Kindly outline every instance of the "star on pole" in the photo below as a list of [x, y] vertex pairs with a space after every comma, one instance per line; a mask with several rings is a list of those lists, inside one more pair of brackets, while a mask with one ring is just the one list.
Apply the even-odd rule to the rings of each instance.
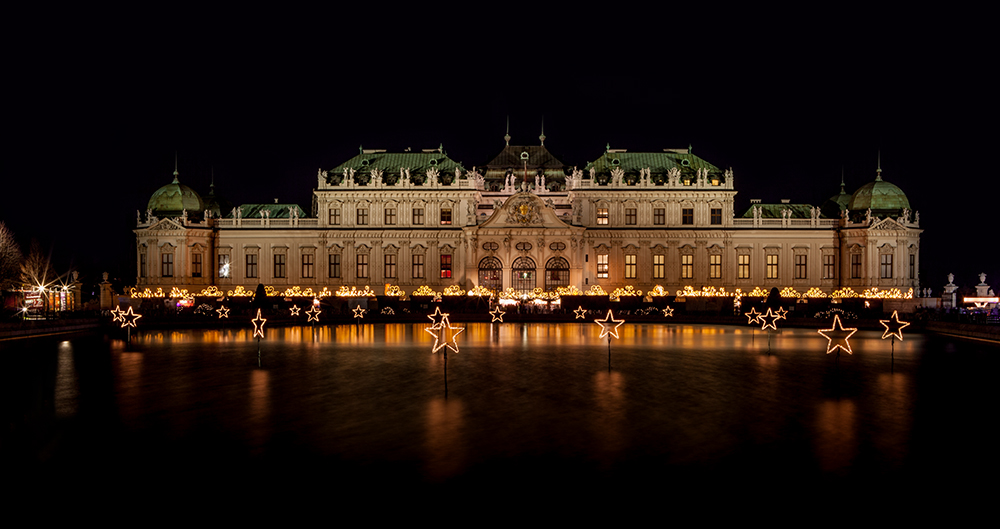
[[289, 310], [290, 310], [290, 315], [292, 316], [296, 316], [300, 315], [300, 309], [297, 305], [293, 305]]
[[354, 318], [361, 319], [363, 318], [366, 312], [365, 308], [364, 310], [360, 305], [357, 305], [354, 310], [353, 308]]
[[757, 312], [755, 308], [751, 308], [749, 312], [744, 314], [748, 319], [748, 324], [753, 325], [760, 323], [761, 314]]
[[578, 308], [574, 310], [575, 316], [576, 314], [575, 319], [584, 319], [587, 311], [580, 306], [578, 306]]
[[308, 317], [307, 322], [314, 321], [318, 322], [319, 321], [318, 317], [321, 312], [316, 306], [312, 307], [305, 313]]
[[603, 338], [609, 335], [619, 339], [617, 328], [623, 324], [625, 320], [615, 320], [610, 309], [605, 319], [601, 320], [593, 320], [600, 325], [602, 329], [599, 338]]
[[910, 325], [910, 323], [901, 321], [898, 318], [898, 311], [894, 311], [889, 320], [879, 320], [881, 324], [885, 327], [885, 331], [881, 338], [884, 339], [894, 336], [900, 340], [902, 340], [902, 329]]
[[121, 316], [121, 328], [130, 327], [135, 328], [137, 320], [142, 317], [142, 315], [134, 313], [132, 307], [130, 306], [127, 311], [123, 312]]
[[858, 330], [855, 328], [845, 328], [843, 327], [838, 314], [835, 314], [834, 321], [830, 329], [822, 329], [817, 332], [828, 339], [827, 355], [831, 353], [838, 348], [842, 349], [849, 354], [853, 354], [848, 339]]
[[778, 307], [780, 308], [775, 312], [776, 317], [777, 315], [779, 319], [787, 319], [787, 313], [789, 312], [782, 307]]
[[125, 313], [125, 311], [122, 311], [118, 305], [110, 312], [113, 316], [113, 322], [122, 322], [122, 317]]
[[251, 320], [254, 326], [254, 332], [253, 337], [264, 338], [263, 330], [266, 319], [262, 318], [261, 313], [261, 309], [258, 309], [256, 317], [252, 320]]
[[224, 306], [222, 306], [218, 309], [215, 310], [219, 314], [219, 318], [227, 318], [228, 320], [230, 310]]
[[428, 317], [432, 322], [432, 328], [436, 328], [443, 324], [449, 317], [449, 313], [442, 313], [439, 306], [436, 306], [434, 314], [428, 315]]
[[440, 323], [424, 329], [428, 333], [435, 337], [435, 343], [431, 353], [435, 353], [442, 348], [446, 347], [456, 353], [460, 352], [455, 338], [464, 331], [464, 327], [455, 327], [450, 324], [446, 313]]
[[499, 306], [493, 310], [488, 313], [493, 317], [491, 323], [496, 321], [503, 322], [503, 316], [505, 312], [501, 310]]
[[781, 317], [777, 314], [772, 312], [770, 307], [766, 313], [758, 316], [758, 321], [762, 323], [762, 330], [766, 330], [769, 326], [772, 329], [776, 330], [776, 323]]
[[674, 313], [674, 309], [671, 307], [667, 307], [663, 309], [662, 310], [663, 316], [666, 317], [672, 317]]

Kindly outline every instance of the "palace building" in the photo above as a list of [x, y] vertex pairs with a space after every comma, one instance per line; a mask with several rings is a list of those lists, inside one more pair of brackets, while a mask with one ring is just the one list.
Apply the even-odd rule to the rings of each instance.
[[643, 153], [610, 148], [581, 168], [566, 166], [548, 151], [541, 136], [541, 146], [508, 145], [488, 164], [468, 170], [439, 148], [417, 152], [364, 151], [335, 167], [318, 171], [310, 215], [296, 204], [244, 204], [230, 209], [211, 191], [205, 198], [175, 179], [152, 194], [144, 218], [137, 213], [137, 289], [186, 289], [193, 294], [213, 285], [223, 292], [240, 287], [252, 291], [260, 283], [280, 291], [294, 287], [314, 290], [371, 287], [378, 295], [388, 283], [409, 292], [424, 285], [437, 292], [451, 285], [521, 293], [570, 287], [585, 291], [598, 284], [607, 292], [630, 286], [645, 293], [659, 285], [667, 292], [712, 287], [729, 291], [793, 287], [798, 293], [816, 289], [828, 294], [843, 287], [909, 290], [918, 287], [920, 227], [903, 191], [880, 177], [848, 195], [843, 189], [820, 206], [793, 203], [763, 204], [756, 201], [741, 215], [734, 212], [734, 176], [683, 148]]

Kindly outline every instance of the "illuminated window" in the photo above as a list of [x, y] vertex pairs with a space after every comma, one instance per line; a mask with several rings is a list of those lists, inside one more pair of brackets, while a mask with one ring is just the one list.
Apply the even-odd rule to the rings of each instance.
[[665, 277], [665, 255], [653, 255], [653, 279], [661, 279]]
[[413, 219], [412, 223], [415, 225], [424, 225], [424, 208], [414, 208], [412, 211], [412, 219]]
[[553, 291], [560, 287], [565, 287], [569, 285], [569, 281], [570, 269], [568, 261], [564, 258], [560, 257], [556, 257], [549, 260], [546, 265], [545, 276], [545, 291]]
[[368, 254], [357, 254], [356, 257], [356, 277], [360, 279], [369, 277], [369, 269]]
[[424, 255], [413, 255], [411, 259], [412, 265], [412, 278], [417, 279], [424, 279]]
[[597, 225], [607, 225], [609, 222], [609, 217], [608, 208], [597, 208]]
[[767, 279], [778, 279], [778, 255], [774, 254], [766, 255], [766, 275]]
[[914, 254], [909, 254], [909, 275], [910, 279], [916, 279], [915, 256]]
[[368, 225], [368, 208], [359, 208], [356, 213], [357, 221], [357, 225]]
[[246, 254], [246, 278], [257, 278], [257, 254]]
[[202, 253], [192, 253], [192, 277], [196, 277], [198, 278], [202, 277]]
[[384, 212], [384, 221], [385, 225], [396, 225], [396, 208], [387, 208]]
[[637, 210], [634, 208], [627, 208], [625, 212], [625, 225], [636, 225]]
[[851, 275], [852, 279], [857, 279], [861, 278], [861, 274], [862, 264], [861, 266], [862, 256], [859, 254], [851, 254]]
[[384, 257], [384, 278], [396, 278], [396, 254], [385, 254]]
[[891, 279], [893, 276], [893, 272], [892, 267], [893, 263], [892, 254], [883, 254], [880, 256], [881, 262], [881, 278], [886, 279]]
[[442, 209], [440, 212], [440, 225], [448, 225], [452, 224], [452, 209]]
[[739, 279], [750, 279], [750, 256], [746, 254], [742, 254], [738, 256], [737, 271], [737, 275]]
[[302, 271], [301, 278], [314, 278], [314, 254], [302, 254]]
[[693, 225], [693, 208], [682, 208], [682, 225]]
[[608, 258], [608, 254], [597, 254], [597, 278], [607, 278], [609, 271]]
[[329, 278], [341, 278], [341, 254], [329, 254]]
[[161, 277], [173, 277], [173, 253], [163, 253], [161, 256]]
[[218, 274], [220, 278], [227, 278], [231, 277], [230, 255], [219, 255], [219, 274]]
[[665, 225], [665, 208], [655, 208], [654, 211], [654, 225]]
[[624, 256], [625, 260], [625, 264], [624, 271], [626, 279], [632, 279], [636, 278], [636, 255], [632, 254], [628, 254]]
[[274, 278], [285, 278], [285, 254], [274, 254]]
[[836, 275], [836, 255], [823, 255], [823, 275], [824, 279], [835, 279]]
[[795, 279], [807, 279], [807, 255], [795, 255]]
[[722, 208], [712, 208], [711, 211], [711, 225], [722, 225]]
[[693, 279], [693, 255], [686, 254], [681, 256], [681, 279]]
[[147, 256], [144, 252], [139, 255], [139, 277], [143, 277], [143, 278], [147, 277]]
[[722, 275], [721, 270], [721, 255], [717, 254], [713, 254], [709, 256], [709, 277], [712, 279], [721, 279]]
[[340, 208], [334, 208], [329, 210], [329, 223], [332, 225], [341, 225], [341, 212]]
[[452, 278], [452, 272], [451, 268], [452, 264], [452, 256], [449, 254], [444, 254], [440, 256], [440, 278]]

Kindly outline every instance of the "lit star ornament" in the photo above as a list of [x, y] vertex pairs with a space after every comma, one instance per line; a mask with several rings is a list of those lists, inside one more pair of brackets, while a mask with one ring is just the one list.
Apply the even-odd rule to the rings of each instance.
[[830, 329], [824, 329], [817, 331], [822, 335], [828, 339], [827, 355], [831, 353], [838, 348], [842, 349], [849, 354], [853, 354], [848, 339], [858, 330], [855, 328], [843, 328], [839, 315], [835, 314], [834, 322]]
[[762, 330], [766, 330], [769, 326], [772, 329], [776, 330], [776, 323], [781, 317], [777, 314], [772, 312], [770, 307], [766, 313], [758, 316], [758, 320], [762, 325]]
[[113, 322], [122, 322], [122, 316], [126, 313], [117, 306], [110, 312], [113, 316]]
[[300, 309], [297, 305], [293, 305], [289, 310], [290, 310], [290, 315], [293, 316], [298, 316], [300, 313]]
[[787, 313], [789, 312], [782, 307], [778, 307], [780, 308], [775, 312], [776, 317], [777, 315], [779, 319], [787, 319]]
[[587, 311], [584, 309], [582, 309], [582, 306], [578, 306], [578, 308], [574, 310], [576, 320], [577, 319], [584, 319]]
[[121, 316], [121, 328], [131, 327], [135, 329], [137, 320], [142, 317], [140, 314], [134, 314], [131, 305], [127, 311], [123, 312]]
[[448, 319], [449, 315], [448, 313], [442, 313], [439, 306], [435, 308], [435, 312], [427, 317], [432, 321], [432, 328], [438, 327], [445, 321]]
[[464, 327], [455, 327], [450, 324], [447, 314], [445, 314], [441, 323], [424, 329], [435, 338], [435, 343], [433, 347], [432, 353], [435, 353], [442, 348], [446, 347], [455, 353], [459, 353], [459, 348], [455, 339], [460, 333], [464, 331]]
[[672, 317], [675, 310], [671, 307], [667, 307], [663, 309], [662, 310], [663, 316], [666, 317]]
[[307, 322], [314, 321], [318, 322], [319, 321], [318, 317], [321, 312], [318, 308], [314, 306], [307, 311], [306, 312], [307, 318], [308, 316]]
[[261, 309], [258, 309], [256, 317], [252, 320], [251, 320], [254, 326], [254, 332], [253, 337], [264, 338], [263, 330], [266, 319], [262, 318], [261, 313]]
[[354, 317], [355, 318], [362, 319], [367, 311], [358, 305], [353, 309]]
[[503, 315], [506, 313], [500, 309], [499, 305], [498, 307], [488, 313], [493, 317], [491, 323], [496, 321], [503, 322]]
[[759, 318], [763, 315], [757, 312], [755, 308], [751, 308], [749, 312], [744, 314], [748, 319], [748, 324], [753, 325], [761, 323]]
[[230, 310], [224, 306], [222, 306], [218, 309], [215, 310], [219, 314], [219, 318], [227, 318], [228, 320]]
[[881, 338], [883, 339], [894, 337], [902, 341], [902, 329], [910, 325], [910, 323], [901, 321], [898, 318], [898, 311], [894, 311], [890, 319], [886, 320], [880, 320], [880, 323], [885, 327], [885, 331]]
[[593, 320], [600, 325], [602, 329], [599, 338], [603, 338], [610, 335], [617, 339], [619, 336], [617, 330], [617, 328], [623, 324], [626, 320], [615, 320], [610, 309], [605, 319], [601, 320]]

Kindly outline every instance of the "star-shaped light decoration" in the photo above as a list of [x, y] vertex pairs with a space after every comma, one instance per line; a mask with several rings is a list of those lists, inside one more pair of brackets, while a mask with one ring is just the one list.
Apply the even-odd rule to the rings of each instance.
[[835, 314], [834, 322], [830, 329], [824, 329], [817, 331], [822, 335], [828, 339], [827, 355], [831, 353], [838, 348], [842, 349], [849, 354], [853, 354], [848, 339], [858, 330], [855, 328], [844, 328], [839, 318], [839, 314]]
[[364, 309], [359, 305], [357, 305], [354, 310], [353, 308], [354, 318], [358, 319], [362, 319], [367, 311]]
[[319, 321], [318, 317], [321, 312], [323, 312], [313, 305], [306, 313], [307, 317], [308, 317], [307, 322], [314, 321], [318, 322]]
[[789, 312], [782, 307], [778, 307], [780, 308], [775, 312], [775, 315], [777, 315], [779, 319], [787, 319], [787, 313]]
[[496, 321], [503, 322], [503, 316], [505, 313], [505, 311], [502, 311], [498, 305], [494, 310], [489, 312], [492, 317], [491, 323]]
[[224, 306], [222, 306], [218, 309], [216, 309], [216, 311], [219, 315], [220, 319], [224, 318], [228, 319], [230, 310]]
[[575, 315], [575, 319], [584, 319], [587, 311], [580, 306], [578, 306], [578, 308], [574, 310]]
[[671, 307], [667, 307], [663, 309], [662, 310], [663, 316], [666, 317], [672, 317], [674, 313], [674, 309]]
[[395, 313], [392, 307], [385, 307], [381, 309], [381, 314], [386, 315], [394, 315]]
[[258, 309], [256, 317], [252, 320], [251, 320], [254, 326], [254, 332], [253, 337], [264, 338], [263, 330], [266, 319], [262, 318], [261, 313], [261, 309]]
[[882, 339], [893, 337], [903, 340], [902, 329], [910, 325], [909, 322], [900, 321], [898, 317], [898, 311], [894, 311], [890, 319], [886, 320], [880, 320], [880, 322], [885, 328], [884, 334], [882, 335]]
[[125, 311], [121, 310], [119, 306], [116, 306], [111, 312], [113, 318], [113, 322], [122, 322], [122, 317], [125, 313]]
[[623, 324], [626, 320], [614, 320], [612, 312], [610, 309], [605, 319], [601, 320], [593, 320], [601, 326], [602, 330], [599, 338], [603, 338], [610, 335], [617, 339], [619, 336], [617, 330], [617, 328]]
[[455, 353], [459, 353], [459, 348], [455, 339], [460, 333], [464, 331], [464, 327], [455, 327], [451, 325], [447, 314], [444, 314], [441, 323], [425, 328], [425, 331], [435, 337], [435, 343], [431, 353], [435, 353], [442, 348], [446, 347]]
[[751, 308], [749, 312], [744, 314], [748, 319], [748, 325], [754, 325], [760, 323], [761, 314], [757, 312], [755, 308]]
[[290, 315], [293, 316], [298, 316], [300, 313], [300, 309], [297, 305], [293, 305], [289, 310], [290, 310]]
[[427, 316], [432, 322], [432, 328], [436, 328], [443, 324], [442, 323], [448, 319], [449, 315], [448, 313], [442, 313], [439, 306], [437, 306], [434, 313]]
[[121, 316], [121, 328], [131, 327], [132, 328], [136, 328], [136, 321], [143, 316], [142, 315], [134, 313], [132, 308], [133, 307], [129, 306], [127, 311], [123, 312]]
[[776, 322], [781, 318], [777, 313], [773, 313], [769, 307], [768, 311], [764, 314], [758, 316], [758, 321], [762, 323], [762, 330], [766, 330], [769, 326], [772, 329], [776, 330]]

